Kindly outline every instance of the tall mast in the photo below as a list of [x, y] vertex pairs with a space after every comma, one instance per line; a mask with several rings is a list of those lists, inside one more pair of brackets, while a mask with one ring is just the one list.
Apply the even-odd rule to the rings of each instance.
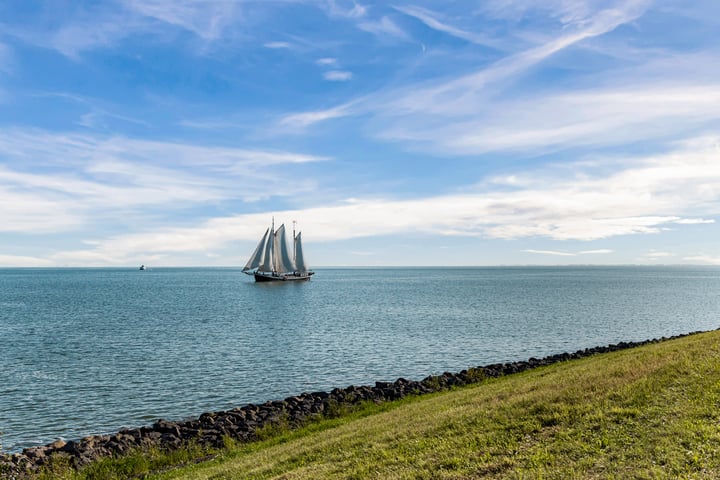
[[292, 221], [293, 225], [293, 262], [296, 262], [296, 257], [297, 243], [295, 231], [296, 223], [298, 223], [294, 220]]
[[270, 260], [269, 262], [272, 267], [270, 269], [273, 273], [275, 270], [275, 257], [277, 254], [275, 246], [275, 241], [274, 220], [274, 216], [272, 216], [271, 233], [268, 242], [273, 245], [271, 250], [272, 254], [269, 258]]

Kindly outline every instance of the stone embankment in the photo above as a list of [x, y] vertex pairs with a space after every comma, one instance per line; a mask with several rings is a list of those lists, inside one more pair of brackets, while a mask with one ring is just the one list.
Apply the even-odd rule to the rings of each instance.
[[[0, 474], [5, 478], [20, 478], [48, 464], [53, 456], [66, 456], [76, 469], [101, 458], [115, 456], [153, 447], [168, 450], [177, 448], [191, 441], [207, 446], [222, 447], [227, 437], [245, 443], [257, 439], [261, 429], [276, 425], [297, 427], [314, 419], [338, 416], [349, 407], [367, 401], [378, 403], [400, 399], [409, 395], [421, 395], [479, 382], [487, 378], [512, 374], [551, 364], [668, 340], [666, 337], [640, 342], [624, 342], [603, 347], [590, 348], [571, 353], [552, 355], [544, 358], [476, 367], [456, 373], [429, 376], [419, 382], [400, 378], [393, 382], [376, 382], [374, 386], [352, 386], [342, 389], [337, 388], [329, 392], [304, 393], [278, 401], [271, 401], [258, 405], [252, 404], [230, 410], [202, 414], [198, 419], [182, 421], [159, 420], [150, 426], [122, 430], [114, 434], [89, 436], [76, 441], [67, 442], [60, 440], [45, 446], [25, 448], [21, 453], [8, 454], [0, 452]], [[686, 335], [671, 337], [678, 338]]]

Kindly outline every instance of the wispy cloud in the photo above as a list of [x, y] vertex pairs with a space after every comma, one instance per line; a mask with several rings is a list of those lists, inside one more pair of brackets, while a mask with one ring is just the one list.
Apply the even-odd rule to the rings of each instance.
[[[642, 127], [641, 133], [666, 133], [668, 126], [655, 124], [645, 127], [643, 122], [649, 119], [675, 117], [705, 118], [717, 111], [715, 85], [688, 90], [687, 86], [659, 88], [655, 90], [618, 91], [617, 87], [596, 91], [590, 90], [560, 95], [533, 91], [531, 97], [517, 94], [506, 99], [497, 96], [511, 82], [525, 74], [528, 70], [558, 53], [588, 39], [605, 34], [638, 17], [643, 8], [630, 3], [624, 9], [599, 11], [576, 29], [504, 58], [474, 73], [429, 87], [423, 87], [390, 93], [378, 107], [379, 124], [378, 135], [386, 140], [421, 143], [422, 147], [462, 154], [475, 154], [490, 151], [572, 143], [606, 143], [610, 132], [612, 141], [627, 137], [627, 126]], [[714, 105], [694, 113], [692, 107], [700, 104], [700, 98]]]
[[49, 259], [18, 255], [0, 255], [0, 267], [14, 267], [18, 266], [25, 267], [51, 267], [58, 265], [53, 261]]
[[[12, 53], [9, 47], [8, 47], [0, 41], [0, 74], [6, 74], [12, 71], [11, 63]], [[0, 83], [0, 104], [4, 102], [7, 98], [7, 94], [3, 88], [2, 83]], [[2, 81], [2, 75], [0, 75], [0, 81]]]
[[[83, 96], [75, 93], [71, 93], [63, 91], [52, 91], [48, 92], [35, 92], [27, 96], [33, 99], [38, 99], [46, 103], [52, 101], [59, 101], [68, 103], [63, 103], [61, 109], [74, 110], [77, 106], [86, 110], [86, 113], [79, 114], [79, 118], [74, 123], [83, 127], [96, 130], [110, 130], [111, 124], [121, 123], [136, 126], [150, 127], [151, 123], [140, 117], [134, 117], [118, 113], [120, 109], [118, 106], [107, 106], [108, 102], [101, 99]], [[66, 105], [70, 105], [72, 108], [68, 109]], [[48, 109], [53, 107], [46, 105]]]
[[325, 72], [323, 76], [326, 80], [331, 81], [348, 81], [352, 79], [352, 72], [346, 71], [332, 70], [332, 71]]
[[1, 42], [0, 43], [0, 73], [10, 73], [12, 70], [12, 62], [13, 54], [11, 48]]
[[492, 47], [496, 48], [500, 45], [499, 41], [490, 37], [461, 29], [444, 22], [439, 19], [439, 15], [421, 7], [411, 6], [395, 6], [394, 8], [398, 11], [415, 18], [423, 23], [430, 28], [473, 43]]
[[[84, 25], [70, 26], [64, 27], [51, 36], [48, 42], [32, 42], [44, 47], [53, 48], [57, 50], [68, 57], [77, 59], [82, 51], [100, 48], [106, 48], [115, 44], [118, 39], [122, 38], [126, 35], [126, 31], [117, 23], [112, 21], [105, 24], [89, 26]], [[29, 34], [26, 38], [33, 36]]]
[[[181, 265], [184, 258], [218, 258], [227, 265], [238, 241], [254, 243], [271, 216], [301, 219], [316, 242], [345, 241], [343, 251], [370, 252], [361, 237], [401, 238], [413, 234], [451, 246], [442, 258], [451, 258], [456, 244], [488, 246], [496, 251], [565, 257], [575, 262], [629, 260], [711, 263], [717, 256], [705, 236], [717, 232], [720, 213], [720, 88], [716, 38], [708, 34], [718, 23], [715, 6], [646, 0], [501, 0], [472, 4], [418, 2], [390, 4], [342, 0], [259, 2], [215, 0], [123, 0], [119, 2], [75, 2], [4, 8], [0, 28], [0, 229], [9, 239], [46, 239], [43, 257], [55, 264], [125, 264], [141, 257]], [[0, 261], [41, 264], [37, 249], [12, 247]], [[692, 236], [692, 247], [675, 247]]]
[[[507, 102], [490, 103], [490, 99], [507, 84], [544, 60], [585, 40], [605, 34], [637, 18], [643, 11], [645, 3], [631, 2], [620, 8], [597, 11], [582, 24], [533, 46], [507, 56], [472, 73], [457, 77], [439, 79], [429, 86], [425, 83], [417, 86], [405, 85], [399, 90], [381, 91], [354, 103], [354, 108], [344, 108], [334, 113], [345, 115], [372, 114], [380, 138], [411, 143], [422, 142], [424, 148], [429, 144], [440, 152], [450, 148], [453, 153], [477, 153], [507, 146], [513, 133], [517, 131], [517, 124], [508, 129], [504, 123], [512, 118], [514, 123], [529, 113], [526, 100], [515, 105]], [[563, 121], [562, 116], [554, 115], [548, 116], [543, 111], [543, 123], [549, 118], [558, 118], [568, 126], [563, 133], [562, 125], [553, 125], [552, 139], [559, 135], [584, 137], [588, 126], [571, 121]], [[547, 138], [547, 131], [531, 131], [540, 130], [532, 119], [527, 121], [532, 127], [521, 128], [521, 133], [531, 138]], [[308, 111], [305, 126], [337, 116], [316, 115]], [[495, 114], [521, 108], [523, 115], [506, 113], [497, 118]], [[567, 111], [583, 99], [573, 101], [569, 95]], [[533, 110], [543, 110], [535, 105], [538, 99], [533, 95]], [[556, 103], [556, 99], [546, 97], [549, 104]], [[417, 10], [406, 10], [417, 14]]]
[[438, 148], [465, 154], [504, 150], [521, 150], [562, 146], [603, 146], [676, 135], [696, 129], [718, 118], [720, 109], [720, 86], [713, 85], [701, 86], [646, 86], [635, 90], [620, 90], [592, 91], [559, 95], [541, 96], [532, 100], [533, 110], [527, 111], [529, 100], [497, 103], [478, 118], [447, 124], [439, 129], [430, 129], [429, 125], [413, 125], [411, 134], [409, 127], [384, 132], [387, 137], [395, 135], [401, 138], [434, 139]]
[[126, 0], [123, 6], [143, 17], [152, 18], [160, 22], [176, 26], [191, 32], [203, 39], [212, 41], [221, 37], [223, 30], [237, 18], [236, 13], [243, 2], [206, 1], [186, 0]]
[[[36, 13], [39, 21], [18, 24], [8, 28], [12, 35], [30, 44], [53, 49], [72, 59], [79, 59], [83, 52], [114, 47], [126, 38], [142, 35], [151, 38], [165, 41], [167, 32], [172, 29], [190, 32], [206, 44], [220, 40], [230, 28], [235, 28], [240, 19], [239, 12], [242, 2], [179, 0], [151, 0], [147, 1], [127, 0], [118, 4], [107, 3], [90, 7], [78, 4], [54, 12], [49, 5]], [[59, 21], [50, 23], [42, 16], [59, 17]]]
[[574, 256], [578, 255], [575, 253], [563, 252], [557, 251], [545, 250], [525, 249], [527, 250], [523, 250], [523, 252], [530, 253], [546, 255], [559, 256]]
[[[0, 134], [0, 146], [5, 166], [0, 165], [0, 189], [7, 204], [0, 214], [0, 231], [39, 232], [77, 228], [95, 217], [106, 218], [115, 213], [134, 211], [166, 215], [173, 211], [226, 201], [252, 201], [265, 196], [271, 191], [281, 197], [287, 189], [279, 188], [289, 182], [288, 175], [274, 170], [279, 166], [321, 161], [328, 158], [289, 152], [238, 149], [167, 142], [149, 141], [118, 137], [97, 137], [86, 135], [61, 135], [38, 131], [11, 130]], [[309, 179], [293, 182], [293, 194], [315, 188]]]
[[335, 58], [325, 57], [315, 61], [316, 64], [327, 69], [328, 67], [333, 68], [324, 72], [323, 77], [325, 80], [337, 82], [342, 82], [351, 80], [353, 76], [352, 72], [345, 70], [341, 70], [338, 66], [338, 60]]
[[[708, 215], [720, 215], [720, 164], [717, 160], [717, 152], [710, 139], [687, 143], [684, 147], [669, 153], [634, 161], [621, 172], [593, 177], [553, 178], [537, 171], [533, 182], [515, 191], [483, 192], [429, 197], [409, 200], [355, 199], [338, 204], [275, 212], [276, 218], [302, 218], [303, 225], [316, 242], [413, 232], [449, 236], [473, 236], [501, 239], [542, 238], [558, 240], [588, 241], [628, 235], [660, 234], [668, 224], [680, 228], [703, 228], [704, 224], [681, 223], [699, 210]], [[105, 239], [91, 250], [105, 259], [113, 255], [122, 261], [140, 253], [161, 255], [174, 252], [211, 250], [240, 239], [255, 240], [267, 222], [267, 213], [214, 218], [193, 228], [177, 228]], [[528, 249], [529, 253], [563, 256], [598, 255], [613, 253], [611, 249], [592, 249], [573, 251], [550, 249]]]
[[[305, 128], [319, 122], [329, 120], [335, 118], [340, 118], [345, 116], [354, 109], [356, 102], [351, 102], [346, 104], [324, 110], [312, 111], [298, 113], [288, 114], [282, 117], [279, 123], [281, 127], [287, 127], [301, 129]], [[281, 130], [283, 133], [287, 130]]]
[[546, 250], [526, 249], [522, 252], [546, 255], [557, 256], [572, 256], [589, 255], [608, 254], [613, 253], [613, 250], [608, 249], [604, 249], [588, 250], [576, 252], [566, 252], [562, 251]]
[[720, 256], [702, 255], [698, 255], [694, 256], [687, 256], [682, 259], [687, 262], [703, 264], [710, 265], [720, 265]]
[[264, 44], [265, 47], [271, 49], [287, 49], [291, 48], [292, 45], [288, 42], [280, 41], [275, 41], [271, 42], [268, 42]]
[[149, 126], [149, 123], [143, 120], [137, 119], [122, 115], [112, 113], [107, 111], [96, 109], [92, 111], [81, 115], [77, 123], [77, 124], [87, 128], [103, 130], [108, 129], [108, 122], [114, 120], [118, 120], [144, 126]]
[[376, 35], [387, 36], [403, 39], [408, 39], [409, 37], [405, 31], [403, 30], [394, 22], [389, 17], [385, 16], [376, 21], [364, 21], [357, 24], [360, 29]]
[[[353, 1], [351, 9], [343, 5], [339, 5], [336, 0], [328, 0], [325, 2], [320, 2], [320, 6], [323, 7], [330, 16], [352, 19], [357, 19], [365, 17], [367, 14], [367, 7]], [[344, 4], [346, 2], [339, 2]]]
[[[492, 18], [510, 20], [517, 22], [527, 21], [532, 18], [538, 17], [542, 19], [549, 18], [559, 22], [564, 27], [587, 24], [598, 8], [603, 8], [608, 11], [621, 10], [628, 7], [645, 9], [651, 4], [651, 0], [634, 0], [630, 1], [614, 0], [599, 2], [592, 0], [578, 0], [574, 1], [562, 0], [549, 0], [542, 2], [535, 2], [531, 0], [499, 0], [497, 1], [484, 3], [479, 7], [482, 12]], [[535, 15], [539, 11], [543, 15]]]
[[[81, 204], [64, 196], [61, 192], [46, 191], [40, 195], [33, 189], [22, 183], [18, 184], [18, 178], [7, 178], [7, 172], [0, 170], [0, 194], [4, 200], [2, 211], [0, 211], [0, 232], [41, 233], [55, 233], [61, 231], [68, 231], [79, 227], [86, 221], [81, 208]], [[61, 180], [55, 177], [55, 181]]]
[[[676, 255], [673, 253], [665, 251], [655, 250], [654, 249], [644, 253], [636, 259], [637, 262], [642, 263], [656, 264], [659, 263], [673, 263], [676, 259]], [[688, 261], [687, 259], [683, 259], [684, 263]], [[698, 262], [701, 263], [708, 263], [706, 262]]]
[[661, 258], [672, 257], [673, 255], [672, 253], [661, 251], [652, 251], [645, 254], [645, 257], [650, 258]]

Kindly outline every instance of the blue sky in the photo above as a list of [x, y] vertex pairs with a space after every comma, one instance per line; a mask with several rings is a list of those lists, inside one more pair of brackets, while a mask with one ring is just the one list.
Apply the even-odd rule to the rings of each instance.
[[189, 0], [47, 1], [10, 0], [0, 3], [0, 266], [242, 266], [274, 216], [278, 224], [298, 222], [311, 266], [598, 264], [720, 264], [720, 3], [714, 0], [599, 0], [395, 1]]

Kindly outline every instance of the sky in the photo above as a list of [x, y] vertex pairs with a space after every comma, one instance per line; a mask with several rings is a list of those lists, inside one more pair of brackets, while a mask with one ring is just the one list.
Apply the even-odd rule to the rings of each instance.
[[478, 0], [474, 1], [218, 0], [6, 0], [0, 3], [0, 267], [243, 266], [272, 221], [302, 230], [306, 261], [312, 266], [420, 266], [680, 264], [720, 265], [720, 2], [713, 0]]

